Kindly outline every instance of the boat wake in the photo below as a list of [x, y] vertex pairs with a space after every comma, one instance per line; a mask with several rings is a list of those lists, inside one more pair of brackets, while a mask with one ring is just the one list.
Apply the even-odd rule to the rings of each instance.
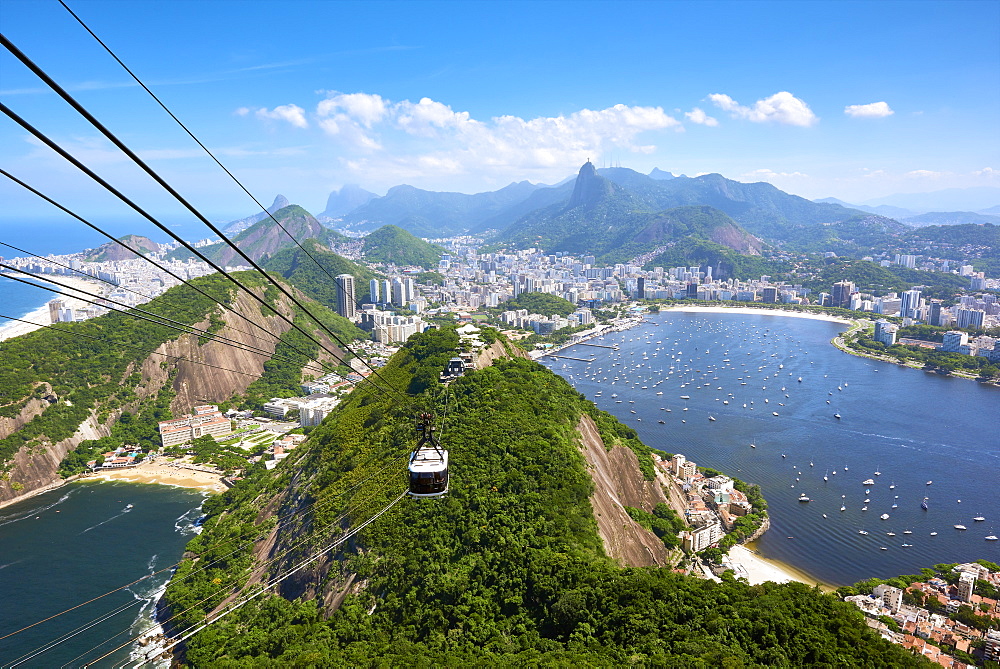
[[0, 516], [0, 527], [21, 521], [38, 515], [55, 507], [70, 498], [74, 491], [69, 491], [64, 494], [56, 501], [46, 506], [16, 513], [5, 516]]
[[106, 520], [87, 528], [78, 534], [81, 535], [116, 519], [132, 511], [131, 504], [119, 513], [111, 517]]

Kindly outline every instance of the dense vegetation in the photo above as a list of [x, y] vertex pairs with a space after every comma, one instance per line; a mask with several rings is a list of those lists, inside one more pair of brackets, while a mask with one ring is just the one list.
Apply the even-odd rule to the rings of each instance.
[[878, 295], [909, 290], [915, 286], [921, 286], [922, 297], [951, 300], [969, 286], [968, 278], [952, 274], [911, 269], [898, 265], [882, 266], [873, 262], [857, 260], [837, 259], [828, 259], [814, 276], [807, 281], [803, 282], [803, 286], [815, 292], [831, 292], [834, 283], [845, 280], [853, 282], [863, 292]]
[[[699, 667], [756, 665], [919, 666], [922, 661], [879, 639], [864, 623], [857, 609], [801, 584], [749, 586], [732, 580], [720, 583], [683, 577], [665, 569], [625, 569], [605, 557], [588, 498], [593, 485], [577, 447], [576, 421], [594, 407], [562, 379], [527, 359], [508, 359], [455, 380], [445, 392], [438, 384], [409, 402], [370, 388], [360, 388], [273, 473], [256, 467], [241, 484], [206, 504], [205, 531], [188, 545], [189, 556], [166, 593], [176, 628], [191, 626], [246, 581], [253, 567], [250, 549], [280, 524], [278, 542], [271, 554], [293, 551], [279, 563], [290, 567], [397, 497], [404, 488], [403, 459], [413, 442], [411, 417], [418, 408], [434, 408], [441, 416], [441, 435], [452, 462], [451, 492], [441, 500], [400, 502], [361, 534], [358, 549], [337, 551], [334, 562], [320, 560], [281, 587], [285, 598], [265, 594], [191, 638], [184, 658], [189, 665], [322, 666], [448, 666], [557, 664], [565, 666], [662, 665]], [[433, 367], [454, 336], [442, 330], [411, 342], [383, 370], [386, 381], [402, 389], [427, 366]], [[327, 619], [320, 597], [354, 574], [364, 586]]]
[[427, 270], [436, 269], [444, 251], [441, 247], [429, 243], [394, 225], [386, 225], [365, 236], [362, 248], [362, 253], [368, 262], [376, 264], [382, 263], [403, 266], [419, 266]]
[[681, 266], [687, 267], [696, 266], [703, 268], [711, 266], [713, 270], [713, 278], [722, 279], [758, 280], [763, 275], [778, 277], [785, 274], [791, 270], [791, 264], [785, 261], [768, 259], [757, 255], [748, 255], [742, 254], [726, 246], [704, 239], [689, 237], [681, 240], [644, 265], [644, 269], [650, 270], [658, 266], [666, 268]]
[[529, 314], [539, 314], [550, 317], [555, 314], [565, 317], [577, 309], [572, 302], [558, 296], [546, 293], [534, 292], [525, 292], [500, 304], [494, 309], [497, 313], [522, 309], [526, 309]]
[[[144, 387], [136, 367], [158, 346], [179, 336], [176, 330], [115, 312], [90, 320], [41, 329], [5, 342], [0, 352], [0, 395], [3, 399], [0, 416], [15, 417], [31, 398], [48, 395], [48, 384], [57, 400], [19, 430], [0, 442], [0, 462], [7, 463], [21, 447], [43, 448], [46, 442], [54, 443], [71, 436], [95, 408], [104, 421], [118, 409], [134, 407]], [[148, 312], [160, 314], [186, 325], [200, 323], [219, 306], [184, 285], [172, 289], [142, 307]], [[233, 298], [232, 284], [219, 275], [196, 278], [192, 283], [228, 304]], [[247, 286], [256, 287], [263, 285], [263, 279], [248, 274], [240, 276]]]
[[369, 281], [377, 276], [367, 268], [330, 251], [313, 238], [302, 242], [305, 251], [297, 247], [289, 247], [279, 251], [265, 261], [262, 266], [266, 270], [280, 275], [311, 298], [332, 309], [336, 309], [339, 290], [335, 277], [341, 274], [351, 274], [355, 279], [355, 298], [361, 302], [366, 295]]

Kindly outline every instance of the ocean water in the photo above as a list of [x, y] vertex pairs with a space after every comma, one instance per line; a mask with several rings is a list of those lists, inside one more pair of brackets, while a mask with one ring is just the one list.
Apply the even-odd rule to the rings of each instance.
[[[47, 290], [20, 283], [0, 276], [0, 313], [5, 317], [0, 317], [0, 326], [7, 322], [9, 318], [21, 318], [54, 298], [55, 294]], [[42, 322], [47, 324], [47, 320]]]
[[[828, 341], [847, 326], [824, 321], [780, 316], [677, 312], [649, 316], [651, 323], [589, 343], [620, 346], [618, 351], [579, 344], [563, 353], [594, 362], [547, 358], [545, 363], [606, 410], [636, 430], [646, 444], [761, 485], [770, 508], [771, 528], [756, 544], [763, 556], [782, 560], [829, 584], [848, 584], [867, 577], [915, 573], [923, 566], [982, 558], [1000, 562], [1000, 542], [986, 542], [983, 537], [1000, 533], [1000, 390], [970, 380], [951, 378], [841, 353]], [[807, 504], [797, 501], [802, 492], [813, 500]], [[926, 496], [929, 509], [920, 509]]]
[[[180, 559], [185, 545], [197, 531], [195, 525], [204, 496], [198, 492], [166, 486], [94, 481], [70, 484], [0, 510], [0, 637], [171, 565]], [[129, 634], [151, 626], [152, 606], [172, 572], [168, 569], [151, 578], [0, 641], [0, 667], [46, 667], [79, 666], [106, 653], [129, 639]], [[94, 666], [120, 666], [129, 659], [130, 645]]]

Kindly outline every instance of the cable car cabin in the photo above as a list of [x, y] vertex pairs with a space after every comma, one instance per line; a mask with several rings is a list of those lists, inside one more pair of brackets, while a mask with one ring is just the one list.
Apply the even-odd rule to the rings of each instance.
[[449, 476], [448, 467], [448, 454], [446, 450], [440, 450], [428, 444], [411, 454], [409, 465], [409, 493], [411, 497], [419, 498], [432, 497], [443, 497], [448, 491]]
[[435, 429], [433, 425], [434, 415], [425, 413], [419, 416], [418, 428], [421, 434], [417, 447], [411, 455], [408, 466], [409, 476], [409, 493], [412, 498], [442, 497], [447, 493], [449, 480], [448, 459], [448, 451], [442, 448], [434, 433]]

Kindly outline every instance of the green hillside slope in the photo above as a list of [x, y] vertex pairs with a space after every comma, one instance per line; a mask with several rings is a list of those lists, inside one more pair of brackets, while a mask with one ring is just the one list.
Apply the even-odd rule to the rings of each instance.
[[355, 277], [356, 285], [360, 287], [357, 297], [364, 295], [369, 281], [376, 276], [368, 268], [353, 262], [331, 251], [314, 239], [308, 239], [301, 243], [305, 251], [297, 247], [289, 247], [279, 251], [262, 264], [265, 270], [279, 274], [310, 297], [332, 309], [336, 309], [338, 290], [335, 281], [330, 278], [346, 273]]
[[[257, 592], [254, 582], [304, 567], [270, 593], [249, 601], [192, 638], [182, 659], [188, 666], [625, 666], [918, 666], [921, 660], [878, 638], [855, 608], [800, 584], [751, 586], [730, 580], [719, 583], [680, 576], [667, 569], [623, 568], [605, 556], [588, 498], [594, 486], [578, 448], [576, 425], [584, 413], [596, 416], [606, 441], [634, 438], [634, 432], [598, 410], [558, 376], [528, 359], [504, 359], [455, 381], [446, 395], [435, 380], [458, 341], [453, 329], [413, 336], [382, 373], [397, 388], [430, 386], [428, 392], [407, 402], [368, 387], [360, 388], [273, 472], [260, 468], [229, 492], [205, 503], [209, 517], [166, 593], [174, 634], [191, 627], [237, 592]], [[441, 500], [401, 501], [331, 557], [316, 554], [352, 526], [382, 510], [404, 490], [405, 457], [414, 442], [412, 415], [421, 408], [446, 413], [440, 421], [442, 441], [451, 454], [451, 492]], [[271, 566], [259, 567], [253, 553], [275, 559]]]
[[394, 225], [385, 225], [364, 238], [362, 253], [369, 263], [390, 263], [403, 266], [414, 265], [429, 269], [436, 268], [444, 249], [429, 243]]

